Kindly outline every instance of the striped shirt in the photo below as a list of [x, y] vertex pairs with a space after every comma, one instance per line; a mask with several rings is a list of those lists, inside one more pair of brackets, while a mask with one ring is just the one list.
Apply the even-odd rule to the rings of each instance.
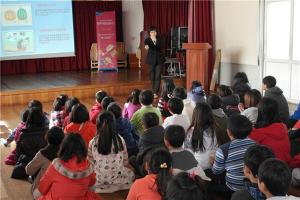
[[244, 155], [247, 149], [251, 146], [257, 144], [253, 139], [252, 141], [249, 137], [244, 139], [234, 139], [230, 144], [228, 151], [228, 155], [226, 160], [224, 160], [224, 156], [223, 152], [220, 147], [218, 149], [215, 158], [214, 164], [212, 170], [214, 174], [222, 174], [226, 169], [226, 184], [231, 190], [236, 191], [244, 188], [243, 181], [244, 177], [245, 178], [243, 170], [244, 162]]

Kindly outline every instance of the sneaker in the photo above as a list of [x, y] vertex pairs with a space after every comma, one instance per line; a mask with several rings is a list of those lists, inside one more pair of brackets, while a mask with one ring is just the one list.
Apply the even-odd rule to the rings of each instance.
[[154, 99], [158, 98], [158, 95], [156, 94], [154, 94]]

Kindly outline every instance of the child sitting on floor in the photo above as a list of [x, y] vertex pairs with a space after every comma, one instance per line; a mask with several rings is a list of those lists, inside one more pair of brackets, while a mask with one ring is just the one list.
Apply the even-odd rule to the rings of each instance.
[[258, 171], [259, 167], [266, 159], [271, 158], [275, 158], [275, 155], [272, 149], [266, 146], [255, 145], [250, 147], [249, 147], [245, 153], [244, 158], [244, 174], [246, 177], [244, 180], [244, 184], [245, 188], [242, 189], [237, 191], [232, 195], [231, 200], [241, 200], [239, 199], [248, 200], [261, 200], [266, 199], [266, 196], [259, 190], [258, 185]]
[[141, 108], [142, 106], [139, 101], [139, 96], [141, 92], [139, 89], [134, 89], [131, 93], [127, 100], [127, 102], [125, 103], [122, 116], [124, 117], [122, 118], [128, 118], [130, 120], [135, 112]]
[[226, 143], [230, 141], [230, 139], [227, 133], [228, 116], [227, 118], [227, 116], [221, 107], [222, 105], [222, 101], [221, 97], [217, 94], [212, 94], [208, 97], [207, 102], [210, 106], [212, 110], [214, 118], [215, 118], [217, 124], [218, 124], [222, 131], [223, 142]]
[[176, 86], [175, 81], [174, 83], [173, 79], [168, 79], [168, 78], [164, 80], [162, 87], [161, 95], [159, 99], [158, 106], [159, 112], [160, 110], [162, 117], [163, 122], [165, 118], [171, 116], [171, 113], [169, 111], [167, 106], [168, 104], [169, 99], [173, 98], [172, 97], [172, 93], [174, 89]]
[[138, 151], [139, 139], [139, 135], [137, 134], [135, 129], [131, 123], [129, 119], [121, 117], [122, 110], [120, 106], [117, 103], [113, 102], [108, 106], [107, 110], [112, 112], [114, 115], [116, 119], [116, 128], [119, 135], [125, 140], [129, 158], [133, 155], [137, 156]]
[[264, 98], [271, 98], [275, 100], [278, 104], [279, 115], [280, 119], [283, 123], [286, 123], [288, 121], [289, 117], [289, 110], [288, 103], [284, 95], [283, 96], [283, 91], [277, 86], [276, 85], [276, 81], [275, 77], [271, 76], [267, 76], [263, 78], [262, 88], [266, 91], [265, 92]]
[[81, 134], [85, 142], [87, 148], [90, 141], [90, 140], [94, 138], [96, 134], [96, 127], [93, 123], [89, 121], [89, 115], [88, 111], [84, 105], [82, 104], [76, 104], [73, 108], [72, 110], [71, 119], [70, 118], [71, 123], [65, 127], [64, 131], [67, 134], [71, 132], [76, 132]]
[[[245, 177], [243, 170], [244, 162], [244, 155], [247, 149], [251, 146], [255, 145], [256, 142], [248, 138], [248, 137], [252, 130], [252, 124], [245, 116], [239, 115], [234, 115], [229, 118], [228, 129], [228, 134], [231, 139], [231, 141], [219, 147], [216, 153], [214, 162], [212, 170], [213, 174], [218, 175], [223, 178], [221, 180], [225, 178], [226, 183], [218, 183], [213, 187], [216, 191], [223, 192], [225, 196], [231, 197], [233, 192], [244, 188], [243, 181]], [[212, 186], [219, 180], [214, 178], [218, 176], [211, 176], [212, 181]], [[210, 176], [208, 173], [207, 176]]]
[[161, 200], [164, 192], [164, 186], [166, 182], [171, 175], [172, 171], [172, 158], [170, 154], [166, 149], [162, 148], [158, 148], [151, 151], [147, 160], [145, 167], [148, 175], [143, 178], [136, 180], [132, 186], [127, 197], [127, 200], [137, 200], [142, 198], [145, 199], [157, 200]]
[[181, 99], [183, 101], [184, 107], [182, 113], [183, 114], [187, 115], [189, 118], [191, 123], [192, 119], [193, 111], [196, 105], [194, 101], [187, 97], [187, 93], [185, 88], [181, 87], [176, 87], [173, 91], [172, 96]]
[[268, 199], [285, 200], [294, 200], [299, 199], [299, 198], [292, 196], [287, 196], [291, 183], [292, 175], [291, 177], [291, 172], [287, 164], [282, 161], [275, 158], [270, 158], [263, 162], [259, 168], [258, 175], [258, 184], [260, 191], [262, 191]]
[[190, 200], [206, 200], [206, 189], [205, 182], [198, 175], [192, 174], [185, 172], [180, 172], [180, 173], [173, 177], [167, 184], [165, 193], [163, 195], [163, 200], [185, 200], [183, 199]]
[[80, 101], [75, 97], [71, 97], [66, 103], [66, 116], [64, 120], [63, 127], [64, 130], [65, 128], [68, 124], [70, 124], [71, 113], [73, 106], [80, 103]]
[[184, 114], [182, 114], [182, 111], [184, 107], [183, 101], [181, 99], [177, 98], [173, 98], [168, 101], [168, 109], [172, 116], [167, 117], [164, 122], [162, 126], [165, 128], [169, 126], [170, 125], [176, 124], [177, 125], [181, 125], [184, 129], [186, 132], [189, 127], [191, 123], [188, 116]]
[[102, 108], [103, 110], [107, 110], [107, 106], [108, 107], [110, 103], [115, 102], [114, 98], [109, 96], [105, 97], [101, 102]]
[[134, 156], [130, 157], [129, 161], [131, 166], [135, 169], [135, 173], [141, 175], [141, 176], [145, 176], [145, 166], [144, 160], [147, 156], [151, 149], [162, 147], [166, 148], [165, 144], [164, 143], [164, 128], [160, 125], [159, 124], [159, 119], [156, 113], [152, 113], [148, 112], [149, 113], [145, 113], [142, 117], [142, 126], [144, 130], [144, 131], [141, 135], [139, 143], [139, 151], [137, 155], [138, 156]]
[[207, 177], [199, 164], [195, 158], [192, 151], [188, 149], [184, 149], [182, 148], [185, 137], [185, 132], [182, 126], [178, 125], [171, 125], [166, 128], [164, 135], [164, 141], [171, 154], [173, 162], [173, 174], [175, 175], [181, 171], [185, 171], [189, 173], [194, 173], [199, 176], [204, 180], [210, 181], [210, 178]]
[[152, 106], [153, 101], [154, 99], [154, 95], [152, 91], [148, 90], [144, 90], [140, 93], [139, 100], [142, 106], [143, 107], [136, 112], [135, 112], [131, 120], [131, 122], [135, 128], [138, 134], [140, 135], [144, 130], [142, 126], [142, 117], [144, 113], [149, 112], [154, 113], [158, 116], [159, 120], [159, 124], [162, 124], [162, 119], [160, 111], [156, 108]]
[[223, 144], [222, 137], [222, 132], [220, 128], [217, 124], [214, 117], [211, 109], [209, 105], [205, 103], [198, 103], [194, 110], [193, 116], [193, 120], [190, 126], [187, 131], [184, 146], [187, 149], [191, 149], [196, 159], [200, 165], [203, 170], [210, 169], [212, 168], [212, 164], [210, 162], [210, 155], [215, 153], [220, 145]]
[[41, 179], [47, 170], [51, 162], [56, 158], [57, 158], [57, 154], [60, 147], [60, 145], [64, 137], [65, 136], [63, 131], [60, 127], [54, 126], [52, 128], [47, 131], [45, 138], [47, 140], [48, 144], [45, 148], [40, 150], [35, 156], [31, 162], [27, 165], [25, 169], [27, 174], [30, 176], [36, 176], [34, 177], [34, 181], [32, 184], [30, 192], [36, 200], [40, 196], [35, 196], [33, 195], [36, 188], [39, 186], [40, 179]]
[[101, 114], [102, 108], [101, 103], [103, 99], [107, 96], [107, 93], [104, 91], [101, 90], [96, 93], [95, 98], [96, 104], [94, 104], [92, 109], [91, 109], [89, 114], [90, 120], [93, 124], [96, 124], [96, 120], [99, 114], [100, 112]]
[[191, 85], [190, 91], [188, 92], [187, 97], [188, 97], [194, 101], [195, 103], [199, 103], [207, 101], [206, 100], [206, 95], [201, 82], [197, 81], [193, 81]]
[[[19, 139], [20, 135], [22, 129], [26, 127], [26, 122], [28, 117], [29, 109], [24, 109], [21, 116], [21, 120], [22, 120], [18, 125], [13, 131], [14, 135], [14, 140], [16, 144]], [[10, 165], [14, 165], [16, 164], [15, 157], [16, 152], [16, 148], [14, 148], [10, 155], [5, 159], [5, 164]]]
[[28, 178], [25, 169], [26, 165], [33, 159], [38, 151], [43, 148], [47, 146], [47, 140], [46, 142], [45, 137], [48, 127], [45, 127], [45, 123], [44, 114], [41, 109], [37, 107], [34, 107], [29, 110], [27, 122], [26, 123], [26, 127], [22, 129], [19, 139], [16, 146], [17, 151], [15, 156], [16, 164], [14, 167], [11, 178], [19, 179], [23, 179]]
[[53, 106], [50, 117], [50, 121], [49, 128], [54, 127], [52, 126], [57, 126], [61, 128], [63, 127], [64, 120], [65, 116], [65, 112], [62, 108], [62, 102], [60, 98], [56, 98], [53, 104]]
[[116, 121], [114, 116], [112, 112], [108, 111], [103, 111], [98, 115], [97, 124], [97, 135], [90, 141], [88, 149], [88, 160], [94, 164], [95, 168], [96, 176], [97, 180], [95, 186], [95, 193], [110, 193], [121, 190], [125, 190], [130, 188], [134, 180], [134, 173], [129, 169], [127, 149], [126, 144], [124, 140], [117, 132], [116, 125]]
[[84, 140], [80, 134], [71, 132], [64, 139], [61, 145], [61, 147], [58, 153], [58, 158], [54, 159], [48, 168], [46, 172], [40, 181], [38, 188], [35, 193], [39, 192], [42, 196], [37, 200], [56, 199], [79, 199], [94, 200], [101, 199], [97, 194], [89, 189], [95, 184], [96, 180], [93, 163], [92, 165], [86, 158], [87, 156], [87, 152]]
[[[43, 111], [43, 107], [41, 102], [37, 100], [33, 100], [29, 103], [27, 108], [30, 109], [34, 107], [40, 108]], [[6, 141], [6, 145], [9, 145], [14, 139], [16, 133], [16, 129], [13, 129], [15, 130], [11, 132], [8, 137]], [[48, 120], [49, 115], [45, 112], [43, 112], [44, 115], [43, 117], [45, 122], [44, 125], [47, 128], [49, 128], [49, 118]], [[22, 121], [17, 125], [19, 126], [22, 122]]]
[[67, 94], [64, 94], [62, 93], [58, 95], [58, 98], [60, 98], [62, 103], [62, 109], [65, 113], [66, 110], [66, 106], [65, 108], [66, 105], [65, 105], [69, 98]]

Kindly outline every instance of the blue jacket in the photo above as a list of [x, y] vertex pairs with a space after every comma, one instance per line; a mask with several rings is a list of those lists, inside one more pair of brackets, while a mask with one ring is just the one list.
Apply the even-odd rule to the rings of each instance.
[[117, 126], [117, 130], [118, 134], [122, 136], [125, 141], [128, 153], [131, 152], [131, 149], [136, 148], [138, 148], [139, 142], [139, 136], [136, 131], [134, 127], [131, 123], [129, 119], [125, 118], [120, 118], [116, 120]]
[[300, 119], [300, 102], [298, 106], [299, 107], [295, 110], [294, 114], [290, 116], [290, 119], [293, 119], [297, 121]]

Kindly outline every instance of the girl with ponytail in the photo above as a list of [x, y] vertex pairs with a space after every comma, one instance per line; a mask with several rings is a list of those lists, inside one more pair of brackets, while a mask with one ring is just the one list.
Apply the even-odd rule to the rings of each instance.
[[132, 186], [127, 197], [127, 200], [144, 200], [148, 199], [155, 200], [161, 200], [163, 195], [165, 191], [165, 186], [167, 181], [171, 178], [172, 168], [172, 158], [170, 153], [164, 148], [156, 148], [149, 153], [147, 162], [146, 163], [146, 170], [148, 173], [148, 175], [141, 179], [136, 180]]
[[97, 132], [95, 137], [90, 141], [88, 149], [88, 160], [95, 165], [96, 178], [97, 180], [95, 186], [96, 188], [95, 193], [111, 193], [116, 191], [129, 189], [131, 187], [134, 180], [134, 174], [129, 168], [128, 159], [128, 155], [125, 141], [117, 132], [116, 125], [116, 121], [114, 116], [112, 112], [108, 111], [104, 111], [99, 114], [96, 122], [97, 128]]

